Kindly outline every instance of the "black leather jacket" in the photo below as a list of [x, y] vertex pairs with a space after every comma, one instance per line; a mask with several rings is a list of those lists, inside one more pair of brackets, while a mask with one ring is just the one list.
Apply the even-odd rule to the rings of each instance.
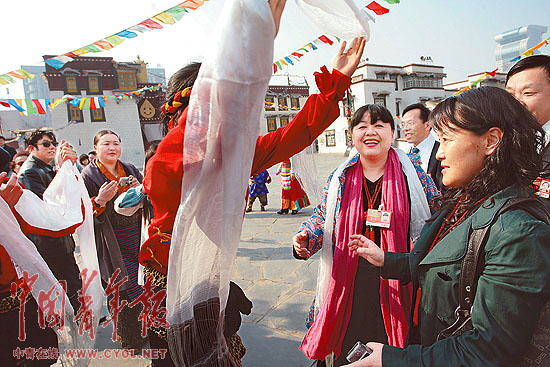
[[[19, 175], [19, 182], [42, 199], [43, 194], [55, 176], [55, 172], [54, 168], [41, 160], [31, 155], [20, 168]], [[57, 257], [61, 255], [74, 252], [75, 248], [75, 244], [73, 239], [70, 235], [56, 238], [52, 237], [32, 234], [25, 235], [33, 242], [44, 259], [53, 258]]]

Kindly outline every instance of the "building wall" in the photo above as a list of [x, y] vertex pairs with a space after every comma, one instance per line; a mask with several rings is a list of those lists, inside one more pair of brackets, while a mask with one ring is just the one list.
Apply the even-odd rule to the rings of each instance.
[[[495, 50], [496, 64], [503, 72], [507, 73], [514, 63], [507, 62], [510, 60], [518, 56], [525, 51], [541, 42], [543, 39], [542, 35], [547, 32], [548, 28], [544, 26], [534, 25], [527, 25], [501, 33], [495, 36], [495, 41], [497, 45]], [[535, 54], [539, 54], [540, 50], [535, 50]]]

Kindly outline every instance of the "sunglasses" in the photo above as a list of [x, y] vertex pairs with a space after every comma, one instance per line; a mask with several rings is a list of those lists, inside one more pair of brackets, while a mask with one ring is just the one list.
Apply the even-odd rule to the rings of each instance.
[[50, 147], [52, 144], [55, 148], [56, 147], [58, 146], [58, 142], [54, 141], [53, 142], [47, 141], [40, 143], [36, 143], [36, 145], [41, 145], [46, 148]]

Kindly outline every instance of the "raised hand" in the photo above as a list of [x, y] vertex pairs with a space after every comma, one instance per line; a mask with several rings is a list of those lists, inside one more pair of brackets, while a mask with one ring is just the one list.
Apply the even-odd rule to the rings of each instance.
[[306, 259], [310, 257], [311, 255], [310, 251], [307, 249], [308, 241], [308, 233], [305, 231], [301, 231], [293, 237], [293, 247], [296, 253], [302, 258]]
[[105, 182], [100, 188], [97, 196], [95, 200], [102, 207], [116, 195], [118, 188], [118, 182], [116, 181], [112, 181], [108, 182]]
[[276, 36], [279, 30], [282, 14], [286, 4], [286, 0], [269, 0], [269, 5], [271, 9], [275, 25], [275, 34]]
[[71, 145], [67, 142], [63, 140], [62, 139], [58, 148], [57, 147], [56, 158], [56, 162], [60, 168], [60, 166], [62, 166], [65, 161], [70, 160], [74, 165], [78, 158], [78, 157], [77, 153], [76, 153]]
[[365, 39], [361, 37], [358, 37], [353, 40], [350, 48], [346, 51], [347, 42], [343, 41], [339, 51], [335, 57], [333, 63], [333, 68], [337, 70], [343, 74], [351, 77], [357, 68], [361, 59], [366, 43]]
[[[14, 207], [17, 203], [23, 192], [21, 186], [18, 184], [16, 175], [13, 175], [6, 184], [0, 187], [0, 196], [10, 207]], [[2, 183], [7, 175], [5, 172], [0, 174], [0, 183]]]
[[348, 244], [351, 250], [356, 252], [356, 254], [362, 257], [368, 261], [373, 265], [381, 268], [384, 264], [384, 251], [373, 242], [362, 235], [350, 235], [351, 240]]

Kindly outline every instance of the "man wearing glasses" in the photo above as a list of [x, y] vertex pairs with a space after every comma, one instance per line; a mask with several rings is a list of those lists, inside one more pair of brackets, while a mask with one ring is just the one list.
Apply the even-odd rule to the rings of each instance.
[[[19, 171], [19, 182], [27, 189], [31, 191], [42, 200], [43, 194], [55, 176], [55, 160], [58, 143], [55, 136], [51, 131], [36, 130], [26, 140], [27, 148], [31, 156], [24, 162]], [[71, 235], [56, 237], [34, 234], [25, 234], [34, 243], [37, 249], [57, 279], [67, 281], [67, 294], [76, 313], [80, 305], [77, 293], [81, 286], [81, 282], [79, 278], [79, 270], [74, 257], [75, 243]], [[63, 149], [70, 154], [74, 163], [78, 157], [68, 144]]]

